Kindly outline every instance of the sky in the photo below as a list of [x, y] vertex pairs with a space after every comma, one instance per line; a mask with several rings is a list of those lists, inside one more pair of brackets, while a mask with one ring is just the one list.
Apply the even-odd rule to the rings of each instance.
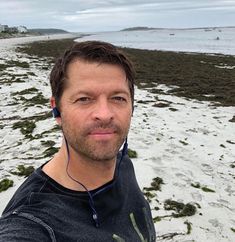
[[131, 27], [142, 26], [161, 28], [186, 28], [235, 26], [235, 0], [115, 0], [103, 0], [99, 1], [95, 0], [7, 0], [0, 0], [0, 24], [6, 24], [10, 26], [18, 26], [22, 25], [28, 28], [58, 28], [73, 32], [86, 32], [109, 31], [113, 31]]

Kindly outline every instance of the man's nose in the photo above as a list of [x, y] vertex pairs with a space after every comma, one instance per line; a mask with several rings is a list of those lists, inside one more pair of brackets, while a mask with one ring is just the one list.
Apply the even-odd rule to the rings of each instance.
[[106, 123], [109, 123], [113, 118], [114, 113], [112, 112], [114, 111], [110, 104], [108, 100], [104, 99], [106, 100], [100, 100], [96, 103], [95, 108], [93, 112], [93, 117], [95, 120], [99, 120]]

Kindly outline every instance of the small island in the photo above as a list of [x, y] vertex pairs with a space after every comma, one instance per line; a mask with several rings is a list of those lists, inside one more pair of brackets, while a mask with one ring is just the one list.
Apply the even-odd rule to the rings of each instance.
[[29, 29], [29, 33], [32, 33], [40, 35], [58, 34], [64, 34], [69, 33], [69, 32], [62, 29], [48, 28], [42, 29], [44, 28], [40, 28], [36, 29], [36, 28], [34, 29]]
[[138, 31], [149, 30], [153, 30], [156, 28], [146, 27], [142, 26], [144, 27], [139, 26], [141, 27], [132, 27], [123, 29], [120, 31]]

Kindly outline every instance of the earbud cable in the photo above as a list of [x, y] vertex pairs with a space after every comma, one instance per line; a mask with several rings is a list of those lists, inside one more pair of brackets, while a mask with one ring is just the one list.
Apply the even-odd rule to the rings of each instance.
[[67, 140], [65, 136], [64, 137], [66, 146], [67, 154], [67, 161], [66, 172], [70, 179], [71, 179], [83, 187], [87, 193], [89, 197], [89, 204], [92, 210], [93, 216], [92, 216], [95, 223], [96, 227], [99, 227], [98, 215], [96, 211], [92, 195], [91, 194], [88, 189], [87, 189], [85, 185], [84, 185], [80, 182], [74, 178], [70, 175], [68, 170], [69, 166], [70, 158], [70, 154]]
[[[96, 195], [102, 192], [103, 191], [108, 189], [114, 185], [114, 183], [111, 184], [107, 186], [102, 189], [98, 190], [97, 192], [92, 195], [90, 191], [86, 188], [87, 187], [70, 175], [68, 170], [69, 166], [70, 159], [70, 155], [68, 143], [66, 138], [64, 135], [65, 145], [66, 143], [67, 159], [66, 172], [69, 178], [73, 180], [75, 182], [82, 186], [87, 193], [89, 197], [89, 203], [90, 207], [92, 210], [93, 215], [92, 217], [95, 223], [96, 227], [99, 227], [99, 223], [98, 214], [95, 208], [95, 206], [93, 198]], [[123, 158], [127, 153], [128, 149], [127, 138], [126, 138], [123, 148], [120, 160], [118, 163], [117, 169], [117, 173], [115, 181], [116, 181], [119, 175], [119, 171], [121, 162], [123, 159]]]

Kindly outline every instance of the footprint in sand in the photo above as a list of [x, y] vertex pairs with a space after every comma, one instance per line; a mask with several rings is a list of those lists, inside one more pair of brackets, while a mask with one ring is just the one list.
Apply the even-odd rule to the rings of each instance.
[[220, 228], [222, 230], [223, 229], [223, 225], [216, 219], [211, 219], [207, 221], [212, 224], [213, 227]]
[[229, 195], [232, 196], [235, 194], [235, 190], [231, 188], [233, 187], [230, 185], [229, 184], [225, 190], [227, 192], [228, 192]]
[[202, 163], [202, 171], [207, 175], [212, 175], [213, 171], [213, 168], [209, 165], [204, 163], [203, 165]]
[[198, 202], [202, 201], [202, 195], [198, 192], [194, 192], [192, 193], [191, 194], [191, 195], [195, 202], [196, 201]]

